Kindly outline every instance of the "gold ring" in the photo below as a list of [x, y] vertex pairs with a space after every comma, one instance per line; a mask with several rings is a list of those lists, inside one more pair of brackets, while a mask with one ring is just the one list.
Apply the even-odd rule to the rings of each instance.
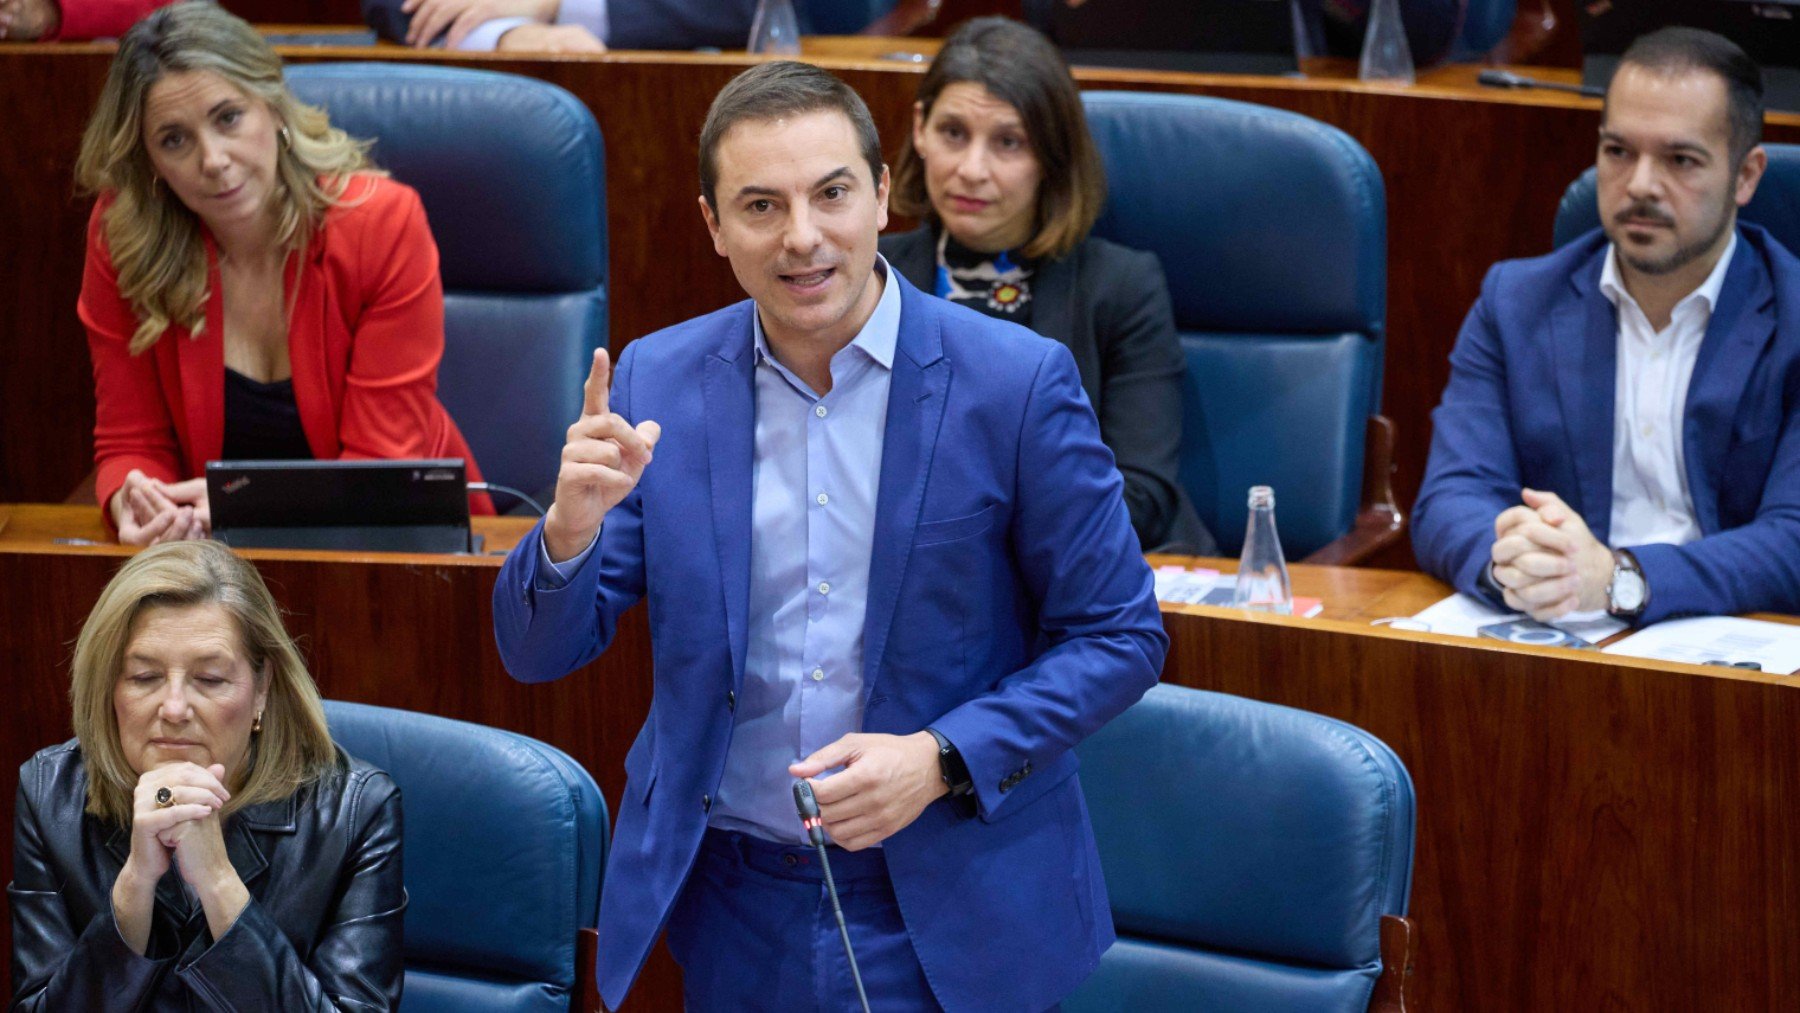
[[158, 808], [166, 808], [170, 807], [174, 804], [174, 800], [172, 792], [170, 788], [165, 786], [158, 789], [155, 795], [155, 802]]

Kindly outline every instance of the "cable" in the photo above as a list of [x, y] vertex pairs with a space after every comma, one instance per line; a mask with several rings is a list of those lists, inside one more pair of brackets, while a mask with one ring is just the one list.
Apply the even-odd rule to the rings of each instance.
[[797, 780], [792, 788], [798, 814], [818, 854], [833, 911], [848, 960], [851, 973], [863, 1013], [871, 1013], [830, 867], [821, 814], [809, 780]]
[[468, 492], [500, 492], [513, 496], [533, 508], [540, 517], [544, 516], [546, 512], [544, 508], [531, 497], [514, 488], [489, 482], [471, 482], [466, 484]]

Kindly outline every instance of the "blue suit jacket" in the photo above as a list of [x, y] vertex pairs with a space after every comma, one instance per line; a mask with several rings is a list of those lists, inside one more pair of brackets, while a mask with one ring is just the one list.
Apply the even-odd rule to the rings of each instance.
[[[1608, 240], [1598, 229], [1545, 257], [1502, 263], [1491, 269], [1451, 357], [1452, 376], [1433, 418], [1435, 429], [1429, 464], [1413, 518], [1413, 544], [1422, 567], [1466, 593], [1482, 594], [1477, 578], [1490, 558], [1497, 514], [1518, 503], [1521, 486], [1553, 491], [1578, 510], [1597, 539], [1610, 543], [1617, 329], [1615, 308], [1598, 287]], [[1741, 223], [1737, 248], [1698, 354], [1687, 397], [1682, 437], [1690, 495], [1703, 537], [1686, 545], [1618, 546], [1634, 550], [1652, 591], [1642, 622], [1685, 614], [1729, 614], [1760, 610], [1800, 612], [1800, 262], [1758, 226]]]
[[[864, 731], [907, 735], [932, 724], [958, 746], [974, 778], [978, 816], [963, 818], [943, 799], [886, 842], [886, 857], [905, 924], [938, 999], [949, 1009], [1042, 1011], [1087, 977], [1114, 935], [1072, 746], [1139, 698], [1158, 678], [1167, 646], [1150, 576], [1129, 523], [1119, 478], [1066, 348], [1028, 331], [922, 295], [893, 271], [903, 302], [881, 463], [864, 640]], [[541, 528], [514, 549], [494, 592], [497, 638], [508, 671], [525, 682], [559, 678], [604, 651], [624, 610], [647, 596], [655, 667], [652, 711], [632, 749], [601, 899], [599, 977], [603, 998], [616, 1008], [640, 969], [688, 874], [708, 819], [703, 801], [717, 791], [734, 722], [726, 696], [744, 677], [750, 568], [753, 435], [752, 304], [747, 301], [636, 341], [619, 357], [611, 404], [627, 420], [657, 419], [663, 435], [636, 491], [606, 517], [598, 548], [561, 590], [536, 587]]]

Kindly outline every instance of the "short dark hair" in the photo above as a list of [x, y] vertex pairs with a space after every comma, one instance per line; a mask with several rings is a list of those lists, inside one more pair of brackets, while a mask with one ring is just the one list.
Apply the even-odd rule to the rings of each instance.
[[1760, 66], [1731, 40], [1712, 32], [1688, 27], [1672, 26], [1638, 37], [1624, 53], [1618, 66], [1633, 65], [1663, 74], [1673, 74], [1699, 70], [1717, 74], [1726, 85], [1731, 159], [1737, 163], [1763, 139], [1764, 86]]
[[870, 169], [873, 184], [879, 186], [884, 168], [878, 132], [863, 98], [840, 79], [819, 67], [795, 61], [774, 61], [755, 66], [734, 77], [714, 99], [701, 131], [699, 167], [702, 196], [716, 214], [717, 148], [731, 127], [742, 121], [768, 120], [823, 110], [839, 111], [849, 120], [857, 136], [859, 147]]
[[[1088, 131], [1081, 97], [1062, 55], [1050, 41], [1034, 29], [1004, 17], [982, 17], [967, 22], [950, 35], [920, 83], [916, 98], [927, 119], [941, 92], [952, 83], [976, 83], [1017, 110], [1033, 152], [1042, 170], [1032, 232], [1021, 251], [1028, 256], [1061, 256], [1084, 240], [1098, 217], [1106, 194], [1104, 167]], [[926, 186], [923, 161], [916, 151], [909, 130], [896, 162], [890, 199], [895, 212], [936, 222]]]

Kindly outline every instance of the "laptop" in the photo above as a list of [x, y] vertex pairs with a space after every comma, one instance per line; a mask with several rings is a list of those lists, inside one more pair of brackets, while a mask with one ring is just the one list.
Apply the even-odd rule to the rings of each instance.
[[470, 521], [463, 459], [424, 459], [420, 460], [212, 461], [205, 468], [214, 539], [236, 548], [276, 548], [443, 553], [471, 552]]
[[1767, 110], [1800, 112], [1800, 0], [1593, 0], [1580, 5], [1584, 84], [1606, 87], [1625, 49], [1639, 36], [1672, 24], [1708, 30], [1731, 39], [1762, 67]]
[[1072, 7], [1063, 0], [1031, 0], [1025, 4], [1026, 20], [1057, 44], [1071, 65], [1196, 72], [1279, 75], [1297, 72], [1294, 19], [1289, 0], [1091, 0]]

